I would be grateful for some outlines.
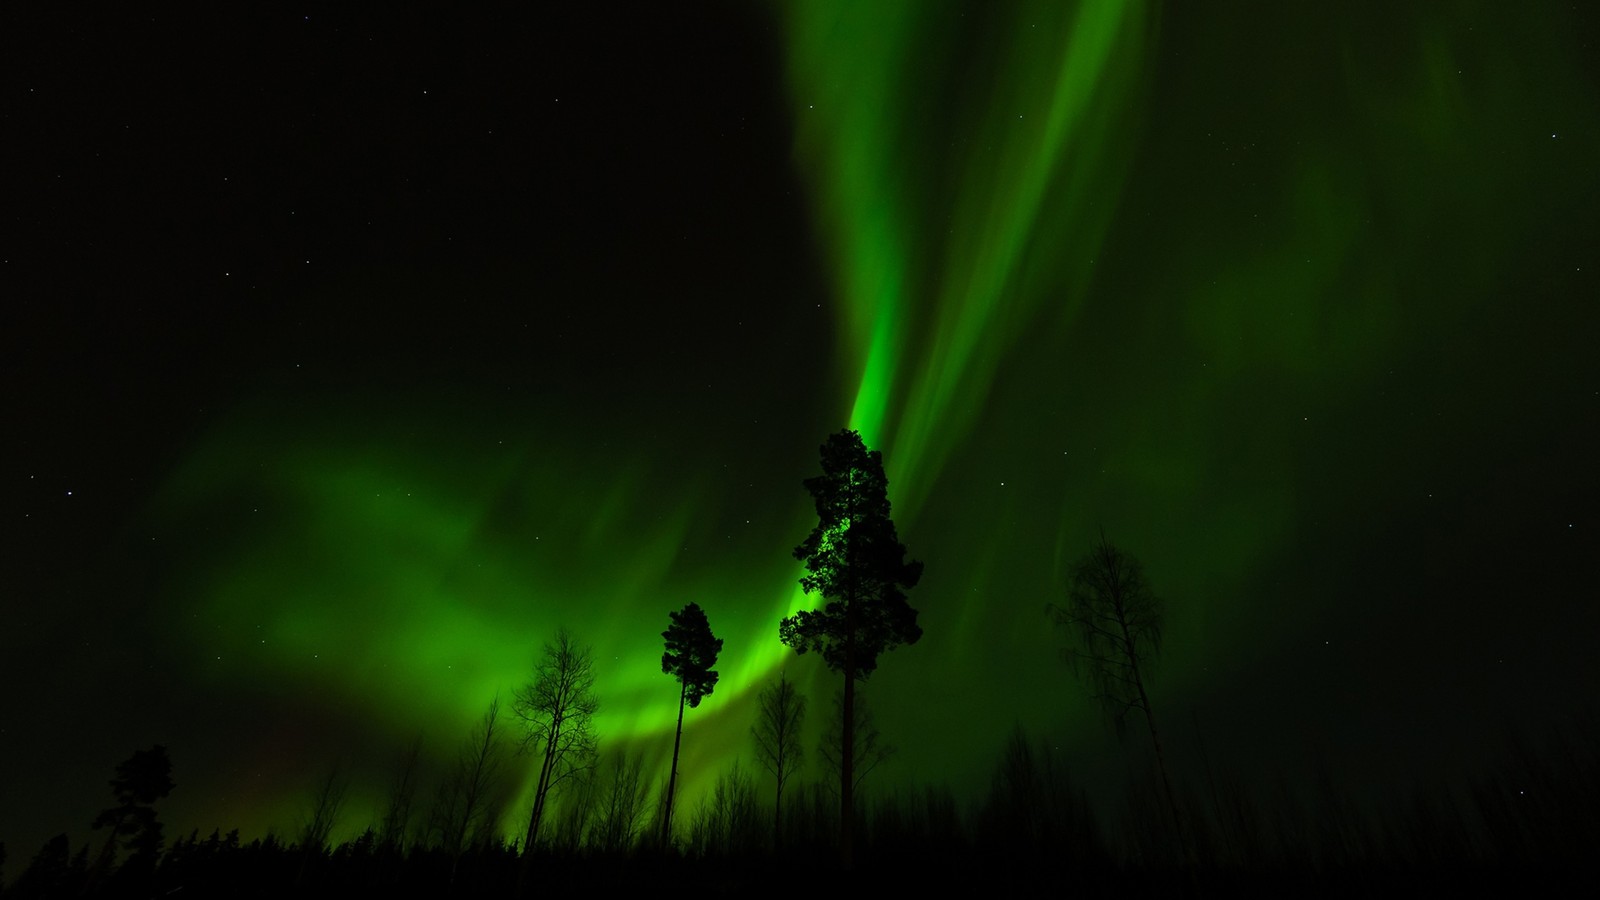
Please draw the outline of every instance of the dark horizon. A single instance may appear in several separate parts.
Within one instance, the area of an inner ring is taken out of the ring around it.
[[[1140,4],[950,4],[911,7],[707,4],[669,10],[549,10],[485,20],[225,12],[181,19],[39,7],[4,16],[11,227],[1,263],[8,448],[0,641],[0,832],[8,884],[51,835],[88,836],[116,764],[158,743],[171,752],[176,790],[160,804],[167,834],[290,831],[319,777],[337,762],[354,778],[339,841],[370,822],[395,760],[420,733],[429,770],[439,771],[497,693],[508,699],[561,626],[595,649],[601,752],[640,752],[654,778],[670,756],[678,692],[658,663],[669,612],[696,602],[724,642],[717,691],[684,717],[679,809],[687,814],[737,758],[749,772],[757,694],[783,672],[809,697],[811,749],[839,679],[778,641],[778,621],[807,606],[792,551],[817,521],[804,487],[825,436],[852,427],[882,454],[899,538],[926,573],[908,595],[923,637],[885,654],[864,688],[895,757],[871,776],[868,797],[931,785],[977,805],[1014,726],[1058,748],[1097,804],[1111,810],[1149,757],[1135,727],[1119,742],[1058,653],[1067,641],[1045,614],[1100,533],[1140,561],[1167,619],[1150,695],[1182,782],[1198,784],[1208,760],[1262,791],[1330,776],[1364,803],[1495,772],[1510,738],[1592,729],[1600,429],[1600,76],[1600,18],[1566,6],[1195,10]],[[532,787],[520,757],[513,812]]]

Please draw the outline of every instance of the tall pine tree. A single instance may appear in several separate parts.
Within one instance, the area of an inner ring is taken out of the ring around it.
[[[922,632],[903,592],[917,585],[924,567],[917,561],[907,562],[892,519],[881,452],[868,450],[858,432],[847,429],[831,436],[820,449],[823,474],[803,482],[814,499],[819,523],[793,554],[808,570],[800,582],[806,594],[820,593],[825,602],[821,609],[800,612],[780,622],[780,639],[799,654],[817,650],[831,670],[844,676],[841,708],[843,752],[840,759],[840,833],[842,862],[850,866],[852,849],[854,767],[855,681],[870,677],[881,653],[898,645],[916,643]]]

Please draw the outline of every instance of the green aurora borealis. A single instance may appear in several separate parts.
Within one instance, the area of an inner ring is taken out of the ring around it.
[[[418,732],[443,761],[497,692],[506,699],[559,626],[596,648],[602,751],[641,749],[664,776],[677,692],[659,664],[668,612],[698,602],[724,643],[717,691],[684,719],[682,811],[737,757],[748,768],[755,693],[782,668],[802,683],[817,733],[836,680],[777,642],[777,621],[807,604],[790,551],[815,523],[801,480],[816,472],[818,444],[846,423],[884,453],[899,536],[927,571],[910,595],[925,637],[887,656],[865,689],[897,754],[867,790],[936,782],[971,797],[1013,722],[1082,754],[1086,772],[1125,772],[1099,715],[1056,657],[1043,606],[1062,597],[1067,569],[1100,530],[1141,560],[1167,608],[1168,632],[1152,700],[1179,736],[1203,722],[1212,752],[1265,771],[1333,757],[1357,780],[1401,776],[1440,751],[1465,766],[1482,723],[1539,719],[1560,697],[1528,702],[1524,685],[1572,684],[1595,610],[1570,598],[1594,586],[1600,253],[1600,111],[1593,24],[1550,4],[1175,6],[1107,3],[796,3],[728,16],[726,44],[775,45],[766,71],[717,74],[768,85],[771,154],[750,161],[799,193],[758,221],[713,220],[698,252],[663,248],[598,272],[631,234],[625,213],[596,212],[597,236],[527,214],[542,230],[456,283],[468,265],[411,260],[396,274],[361,264],[294,290],[295,323],[251,338],[239,368],[116,526],[116,560],[135,558],[147,597],[116,621],[144,636],[170,695],[72,763],[73,791],[140,744],[167,742],[175,760],[174,822],[288,830],[315,775],[339,759],[356,783],[340,832],[364,828],[400,749]],[[91,648],[66,652],[74,692],[142,666]],[[670,180],[647,135],[606,162]],[[93,606],[80,589],[39,632],[61,638]],[[748,200],[706,202],[753,213],[780,190],[761,188]],[[742,190],[702,180],[677,198]],[[46,731],[43,699],[17,720]],[[56,752],[44,742],[12,752],[33,760]],[[559,257],[589,240],[616,245]]]

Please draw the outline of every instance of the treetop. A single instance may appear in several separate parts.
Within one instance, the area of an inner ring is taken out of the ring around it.
[[[881,452],[868,449],[857,432],[847,429],[830,436],[820,449],[823,474],[803,481],[815,501],[819,524],[793,552],[808,571],[799,581],[805,593],[819,592],[826,601],[821,609],[801,612],[780,622],[780,639],[799,653],[819,651],[830,668],[864,678],[875,669],[877,657],[886,649],[917,642],[921,635],[916,610],[908,605],[904,592],[919,582],[923,564],[905,560],[906,549],[899,539],[891,516]]]
[[[692,708],[697,707],[702,698],[711,694],[720,675],[713,669],[724,640],[714,637],[705,614],[697,603],[691,602],[680,611],[670,613],[671,625],[661,634],[667,644],[662,659],[662,672],[673,675],[684,686],[686,703]]]

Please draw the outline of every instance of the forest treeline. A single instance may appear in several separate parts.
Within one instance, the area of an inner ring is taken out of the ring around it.
[[[0,845],[0,899],[63,896],[255,896],[362,895],[527,897],[553,889],[669,886],[673,892],[813,894],[839,878],[887,889],[1013,888],[1124,894],[1132,884],[1184,893],[1260,889],[1393,891],[1411,881],[1435,889],[1452,879],[1477,891],[1496,879],[1517,887],[1586,866],[1600,835],[1600,756],[1593,728],[1510,750],[1500,765],[1469,785],[1415,790],[1377,809],[1359,805],[1330,769],[1309,791],[1285,788],[1264,794],[1203,755],[1181,768],[1170,764],[1148,685],[1163,639],[1164,609],[1138,561],[1102,536],[1072,569],[1064,603],[1042,610],[1064,635],[1063,657],[1123,736],[1125,723],[1143,736],[1123,747],[1130,760],[1150,760],[1147,773],[1130,781],[1114,808],[1096,808],[1060,751],[1017,730],[1004,742],[981,800],[960,803],[945,786],[869,793],[868,779],[894,752],[875,724],[865,689],[884,652],[917,643],[923,631],[904,593],[920,584],[924,564],[907,558],[892,521],[881,455],[847,429],[821,446],[822,474],[803,482],[815,501],[819,524],[792,554],[807,569],[800,586],[820,604],[778,621],[778,639],[800,655],[814,653],[839,680],[818,745],[807,749],[800,738],[811,704],[783,674],[762,689],[750,730],[753,767],[734,762],[691,809],[675,810],[685,715],[715,691],[721,647],[707,612],[694,602],[669,614],[660,672],[676,681],[676,725],[670,766],[664,776],[645,772],[643,756],[600,752],[594,651],[563,628],[547,643],[505,710],[497,694],[438,773],[423,773],[421,738],[399,755],[381,811],[355,839],[332,845],[350,778],[336,767],[319,775],[295,832],[243,841],[236,831],[165,841],[158,805],[175,787],[164,747],[138,751],[117,767],[111,786],[115,803],[94,819],[99,845],[71,847],[65,834],[49,841],[8,884]],[[802,782],[808,750],[814,751],[819,779]],[[512,807],[526,779],[533,787],[526,806]]]
[[[1097,809],[1061,754],[1018,729],[1003,742],[981,798],[963,803],[941,785],[867,793],[857,811],[854,881],[883,888],[1047,886],[1095,896],[1143,885],[1182,893],[1280,889],[1386,893],[1405,888],[1520,889],[1549,886],[1590,867],[1600,828],[1600,745],[1593,723],[1586,729],[1509,742],[1495,765],[1465,785],[1418,788],[1377,806],[1355,801],[1330,771],[1308,788],[1247,789],[1237,773],[1225,769],[1174,782],[1182,832],[1174,839],[1159,773],[1154,768],[1123,786],[1124,802]],[[677,841],[664,847],[659,838],[660,795],[641,780],[637,760],[617,757],[579,788],[531,856],[532,891],[663,886],[718,895],[755,890],[794,896],[823,890],[837,868],[838,799],[827,779],[807,781],[789,792],[775,822],[772,775],[733,764],[686,814]],[[244,841],[237,832],[188,833],[169,843],[129,845],[125,854],[55,836],[11,877],[0,848],[0,897],[127,896],[516,896],[523,859],[517,840],[489,832],[456,848],[438,828],[420,821],[402,833],[385,835],[381,818],[350,840],[329,846],[308,829]]]

